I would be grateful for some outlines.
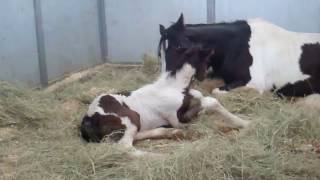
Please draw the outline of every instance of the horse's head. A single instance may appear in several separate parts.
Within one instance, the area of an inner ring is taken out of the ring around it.
[[[207,66],[210,56],[212,56],[215,50],[211,49],[202,49],[199,47],[192,47],[190,48],[176,48],[173,50],[168,52],[165,56],[172,60],[170,61],[166,64],[166,71],[167,71],[174,75],[175,73],[183,67],[183,65],[187,63],[191,65],[195,70],[195,78],[201,81],[206,77],[207,70]]]
[[[186,27],[184,23],[184,18],[182,13],[179,18],[176,22],[166,29],[163,25],[160,25],[160,33],[161,37],[158,48],[158,56],[161,57],[161,49],[162,47],[165,53],[166,70],[168,70],[172,69],[172,65],[177,63],[177,51],[182,51],[188,49],[189,52],[190,49],[198,49],[198,50],[197,54],[201,56],[201,59],[205,55],[205,51],[213,51],[211,50],[201,50],[200,47],[194,47],[195,45],[191,42],[186,33]],[[197,68],[203,67],[207,67],[207,65],[206,64],[197,62],[197,66],[200,66]],[[198,80],[202,80],[205,78],[200,75],[195,76]],[[206,59],[202,59],[204,61],[208,60],[207,56]],[[168,45],[166,48],[166,44]]]
[[[166,29],[163,25],[160,24],[160,33],[161,37],[159,45],[161,45],[161,43],[165,43],[166,39],[168,42],[168,48],[172,47],[175,48],[187,48],[191,46],[192,44],[192,43],[187,37],[185,34],[185,27],[183,14],[182,13],[176,23],[173,24]],[[161,50],[161,47],[159,47],[159,50]],[[159,51],[159,57],[161,54],[160,53]]]

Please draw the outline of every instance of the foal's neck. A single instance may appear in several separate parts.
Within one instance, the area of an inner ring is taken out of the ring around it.
[[[178,70],[175,74],[172,74],[171,71],[167,71],[161,74],[160,78],[154,83],[161,85],[162,86],[167,86],[184,89],[188,88],[190,84],[195,73],[195,69],[189,64],[187,63],[185,64],[184,64],[182,68]]]

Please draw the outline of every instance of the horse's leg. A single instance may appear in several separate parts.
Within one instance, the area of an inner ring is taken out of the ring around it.
[[[243,120],[240,118],[236,116],[231,113],[220,104],[217,99],[216,99],[212,97],[203,97],[201,101],[201,106],[206,110],[213,111],[218,113],[224,117],[224,121],[228,124],[226,125],[232,128],[244,128],[248,126],[250,122],[248,121]]]
[[[122,120],[122,122],[126,127],[126,129],[123,137],[120,139],[119,144],[121,145],[128,150],[128,154],[133,157],[144,157],[148,156],[153,157],[160,157],[163,155],[159,154],[150,152],[142,151],[144,150],[139,150],[134,147],[133,146],[133,141],[137,139],[136,138],[138,132],[138,128],[132,123],[128,117],[124,117],[120,119]]]
[[[165,128],[161,127],[159,128],[153,129],[141,132],[139,132],[135,135],[134,140],[152,139],[165,139],[178,138],[183,136],[182,130],[181,129],[169,128]]]
[[[133,146],[133,142],[134,138],[137,133],[138,129],[130,120],[128,117],[123,117],[122,119],[121,117],[122,125],[123,123],[126,127],[126,129],[124,133],[124,136],[120,139],[119,144],[123,145],[124,147],[129,148]]]
[[[183,122],[189,122],[199,114],[203,109],[201,106],[202,105],[196,105],[194,106],[185,112],[182,118],[183,120]]]
[[[218,100],[212,97],[204,97],[200,91],[194,89],[190,89],[189,93],[195,98],[200,100],[201,104],[201,108],[204,110],[217,112],[217,113],[221,114],[224,118],[224,120],[228,125],[229,126],[233,128],[244,128],[248,126],[249,124],[249,122],[242,119],[236,116],[231,113],[220,104]]]

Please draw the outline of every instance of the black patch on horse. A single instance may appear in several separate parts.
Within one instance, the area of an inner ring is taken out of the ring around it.
[[[301,71],[305,74],[310,75],[310,78],[309,78],[305,80],[296,82],[292,84],[291,83],[286,85],[277,91],[275,92],[279,95],[288,96],[300,96],[300,97],[308,95],[315,93],[320,93],[320,44],[318,43],[311,43],[309,44],[305,44],[301,47],[302,49],[302,53],[299,62]]]
[[[205,49],[215,49],[215,54],[210,57],[208,64],[208,68],[212,67],[213,71],[210,75],[211,78],[221,78],[225,80],[226,85],[220,88],[223,90],[229,90],[247,84],[251,78],[249,68],[252,65],[253,59],[249,51],[249,41],[251,37],[251,30],[247,21],[237,21],[229,23],[203,24],[188,24],[184,25],[180,17],[178,21],[165,30],[160,30],[162,36],[158,47],[161,48],[161,41],[163,44],[165,38],[168,42],[168,46],[165,50],[166,55],[172,51],[177,47],[181,47],[198,46]],[[166,64],[176,60],[167,56],[166,56]],[[176,29],[177,26],[181,28]],[[182,29],[181,26],[185,26]]]

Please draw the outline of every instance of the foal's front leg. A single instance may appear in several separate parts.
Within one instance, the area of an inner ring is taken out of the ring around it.
[[[133,144],[134,138],[138,131],[138,128],[132,123],[128,117],[122,117],[121,119],[121,123],[125,125],[126,127],[123,137],[120,139],[119,144],[123,145],[126,149],[127,148],[133,147]]]
[[[179,138],[183,137],[183,133],[181,129],[169,128],[165,128],[161,127],[159,128],[153,129],[140,132],[139,132],[135,135],[134,140],[152,139],[166,139]]]

